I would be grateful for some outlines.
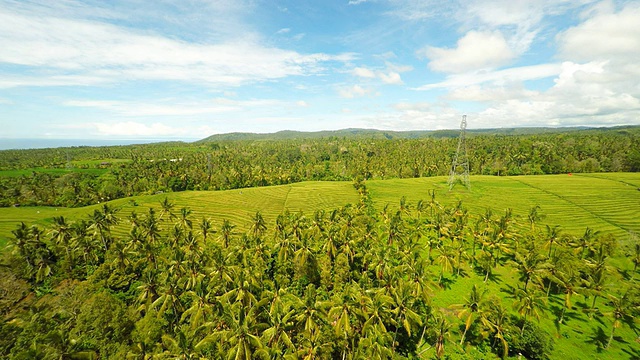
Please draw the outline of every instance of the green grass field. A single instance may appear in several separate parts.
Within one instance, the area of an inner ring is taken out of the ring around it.
[[[471,176],[471,191],[458,186],[449,193],[446,177],[384,180],[373,180],[366,183],[376,208],[381,209],[387,204],[396,206],[403,195],[413,206],[420,200],[428,201],[430,190],[436,190],[436,200],[444,205],[452,205],[461,200],[472,216],[481,215],[487,207],[493,209],[495,214],[503,213],[509,207],[523,224],[530,208],[539,204],[542,213],[547,216],[541,223],[561,226],[564,232],[579,235],[587,226],[605,233],[611,233],[624,243],[629,239],[629,230],[640,234],[640,192],[634,184],[640,184],[640,173],[602,173],[598,174],[552,175],[508,177]],[[144,212],[148,206],[158,207],[161,200],[166,197],[175,204],[175,212],[186,206],[193,211],[194,219],[210,218],[217,227],[224,219],[228,219],[240,229],[246,229],[250,219],[258,210],[262,212],[268,225],[272,225],[277,215],[287,209],[292,212],[301,211],[309,214],[318,209],[330,209],[357,202],[358,195],[350,182],[305,182],[288,185],[220,191],[179,192],[114,200],[110,204],[121,208],[120,215],[124,217],[133,211]],[[53,217],[61,215],[73,219],[87,215],[100,205],[80,208],[25,207],[0,208],[0,244],[6,243],[18,222],[48,224]],[[122,225],[116,233],[123,233],[128,229]]]

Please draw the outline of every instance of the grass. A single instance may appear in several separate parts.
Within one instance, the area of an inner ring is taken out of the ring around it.
[[[629,230],[640,234],[640,192],[631,184],[640,183],[640,173],[603,173],[599,174],[551,175],[507,177],[471,176],[471,191],[458,186],[449,193],[446,177],[382,180],[373,180],[366,183],[376,208],[381,209],[386,205],[396,206],[403,195],[409,204],[415,204],[420,200],[429,201],[429,190],[435,190],[437,201],[444,205],[453,205],[461,200],[472,216],[477,216],[490,207],[496,215],[501,215],[507,208],[511,208],[519,221],[524,224],[530,208],[539,204],[542,214],[547,215],[542,224],[560,225],[564,232],[576,235],[582,234],[587,226],[605,233],[611,233],[623,243],[629,241]],[[175,204],[176,213],[182,206],[192,209],[194,219],[210,218],[217,227],[226,218],[240,229],[247,229],[251,217],[260,210],[270,226],[274,223],[276,216],[285,210],[311,213],[318,209],[330,209],[358,201],[358,195],[350,182],[303,182],[289,185],[220,191],[178,192],[114,200],[110,204],[121,208],[120,216],[126,216],[133,211],[144,212],[150,205],[159,209],[159,203],[166,197]],[[53,217],[61,215],[71,219],[82,217],[96,210],[100,204],[81,208],[24,207],[10,208],[0,208],[0,245],[4,245],[11,236],[11,232],[21,220],[29,224],[35,223],[44,225],[51,222]],[[115,234],[127,232],[127,228],[120,226]]]
[[[597,178],[589,175],[550,175],[509,177],[471,176],[471,191],[458,186],[449,193],[446,177],[441,177],[368,181],[367,185],[376,207],[381,210],[386,204],[397,205],[400,197],[405,196],[408,202],[414,204],[421,200],[426,201],[430,199],[429,190],[435,190],[437,201],[444,205],[451,206],[461,200],[472,215],[481,215],[487,207],[492,209],[496,215],[502,215],[507,208],[511,208],[522,224],[527,222],[526,216],[531,208],[537,205],[541,207],[540,212],[546,216],[541,223],[561,226],[564,232],[576,235],[582,234],[587,226],[605,233],[611,233],[619,239],[627,239],[629,231],[640,232],[640,218],[637,213],[640,203],[640,191],[628,184],[634,181],[640,183],[640,174],[619,174],[599,174]]]
[[[305,182],[287,185],[222,191],[179,192],[145,196],[137,196],[124,199],[112,200],[109,204],[121,209],[119,213],[120,217],[126,217],[133,211],[140,213],[147,212],[149,207],[160,209],[159,203],[166,198],[175,205],[173,212],[178,214],[183,206],[192,210],[192,218],[197,221],[204,217],[209,218],[217,228],[226,218],[240,230],[248,230],[251,219],[257,211],[261,212],[268,226],[272,225],[278,215],[284,211],[311,213],[318,209],[331,209],[358,201],[358,195],[350,182]],[[0,208],[0,246],[4,245],[12,235],[11,231],[22,221],[28,224],[46,225],[51,223],[54,216],[63,216],[69,219],[85,217],[96,209],[100,209],[100,204],[79,208],[27,207]],[[114,230],[114,234],[123,235],[129,230],[125,220]]]

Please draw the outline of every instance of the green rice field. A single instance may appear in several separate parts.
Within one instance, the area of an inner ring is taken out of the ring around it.
[[[461,200],[472,216],[480,215],[489,207],[498,215],[510,207],[522,223],[526,223],[526,215],[531,207],[538,205],[545,216],[543,224],[560,225],[565,233],[580,234],[587,227],[614,235],[622,242],[628,241],[629,232],[640,233],[640,173],[601,173],[593,174],[519,176],[515,177],[471,176],[471,190],[458,186],[449,192],[446,177],[436,177],[409,179],[373,180],[366,182],[374,204],[380,210],[386,205],[397,205],[401,197],[405,197],[409,204],[414,204],[421,200],[428,201],[430,190],[435,190],[437,201],[444,205],[452,205]],[[183,207],[191,208],[194,219],[210,218],[217,227],[224,219],[228,219],[240,229],[246,229],[251,218],[258,210],[262,212],[268,225],[272,225],[277,215],[284,211],[311,213],[318,209],[331,209],[358,201],[358,195],[351,182],[303,182],[289,185],[220,191],[192,191],[133,197],[111,201],[110,204],[119,208],[121,217],[125,217],[133,211],[144,212],[151,206],[159,208],[159,203],[166,197],[175,204],[176,213]],[[73,219],[88,215],[101,205],[94,205],[82,208],[27,207],[0,208],[0,243],[5,244],[11,236],[11,232],[21,220],[27,223],[48,224],[54,216],[63,216]],[[115,233],[123,233],[128,230],[124,223]]]

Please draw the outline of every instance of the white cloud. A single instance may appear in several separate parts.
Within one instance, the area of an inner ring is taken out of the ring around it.
[[[382,81],[387,84],[400,85],[404,84],[399,73],[397,72],[391,71],[387,73],[379,73],[379,76]]]
[[[339,89],[339,93],[341,97],[346,98],[352,98],[361,97],[371,93],[372,91],[373,90],[363,88],[359,85],[355,85],[353,86]]]
[[[64,85],[66,80],[75,85],[74,77],[100,79],[104,82],[121,82],[138,79],[153,80],[174,80],[196,82],[212,85],[236,86],[245,83],[262,81],[296,75],[306,75],[320,72],[324,63],[349,61],[354,55],[305,54],[266,46],[252,38],[212,44],[190,43],[149,33],[139,32],[101,22],[59,18],[44,16],[36,17],[0,8],[0,62],[31,67],[33,73],[40,71],[44,78],[33,76],[11,82],[3,81],[3,86],[38,85],[38,79],[47,87],[53,83]],[[52,76],[58,77],[55,81],[50,80]]]
[[[361,78],[370,79],[379,78],[383,83],[387,84],[398,85],[402,85],[403,83],[400,72],[408,71],[412,69],[411,67],[394,66],[393,64],[387,64],[388,69],[386,72],[378,70],[375,71],[365,67],[357,67],[352,70],[351,73],[356,76]],[[390,69],[397,69],[395,70],[388,70]]]
[[[356,76],[366,78],[374,78],[376,77],[375,72],[367,68],[363,67],[357,67],[353,69],[352,73]]]
[[[450,129],[455,127],[459,124],[461,112],[453,108],[436,106],[430,103],[420,102],[411,103],[409,102],[403,102],[392,105],[390,111],[385,111],[363,117],[367,126],[379,129],[400,130],[443,129]]]
[[[429,47],[421,51],[425,55],[430,59],[429,68],[435,71],[450,73],[457,73],[470,71],[474,70],[495,68],[509,63],[515,56],[514,52],[510,48],[502,34],[499,32],[486,32],[470,31],[463,37],[459,39],[455,48],[451,49],[445,48]]]
[[[229,112],[238,109],[233,106],[227,106],[223,105],[213,106],[210,104],[203,106],[203,104],[160,104],[133,102],[92,100],[71,100],[63,103],[64,106],[95,108],[113,113],[121,116],[130,117],[161,116],[186,116],[212,113]]]
[[[484,110],[477,114],[478,122],[482,124],[497,124],[501,126],[563,126],[586,125],[607,125],[638,124],[640,113],[640,91],[632,89],[638,84],[634,80],[622,81],[615,79],[615,74],[610,71],[608,62],[593,62],[582,64],[570,62],[562,63],[560,72],[554,80],[554,86],[547,90],[540,92],[521,91],[512,92],[502,98],[498,94],[494,94],[493,102]],[[490,94],[490,90],[482,89],[483,94]],[[639,66],[635,78],[640,74]]]
[[[275,33],[278,34],[285,34],[290,32],[292,30],[289,28],[283,28],[279,30]]]
[[[601,9],[595,13],[595,16],[576,26],[569,29],[558,35],[559,55],[564,59],[576,61],[583,61],[617,59],[623,61],[637,61],[640,47],[640,5],[629,5],[617,13],[608,13]]]
[[[187,102],[179,102],[174,99],[152,102],[128,101],[81,100],[71,100],[63,102],[63,105],[73,107],[83,107],[100,109],[120,116],[131,117],[172,116],[190,116],[206,114],[213,114],[238,112],[256,108],[265,108],[293,106],[280,100],[264,99],[235,100],[226,98],[218,98],[210,100]],[[303,106],[297,101],[296,106]]]
[[[479,71],[460,74],[450,75],[443,81],[438,83],[427,84],[417,88],[414,90],[428,90],[441,88],[452,89],[462,88],[480,84],[488,83],[499,86],[502,86],[516,82],[541,79],[559,75],[562,69],[562,64],[541,64],[537,65],[517,67],[494,71]]]
[[[307,107],[309,106],[307,102],[302,100],[298,101],[295,103],[300,107]]]
[[[148,125],[136,122],[119,122],[115,123],[96,123],[92,124],[100,135],[108,136],[127,137],[155,137],[170,136],[183,135],[187,132],[181,128],[176,128],[160,123],[155,123]]]
[[[517,98],[517,99],[534,97],[540,93],[536,91],[528,90],[518,83],[504,86],[493,86],[485,87],[477,85],[473,85],[454,89],[448,93],[445,97],[448,100],[484,102],[494,103],[498,101],[505,101],[511,99]]]

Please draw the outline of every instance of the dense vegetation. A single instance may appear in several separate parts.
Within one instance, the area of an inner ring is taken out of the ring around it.
[[[365,184],[359,181],[354,184],[360,195],[360,202],[331,211],[318,211],[313,214],[282,213],[270,228],[258,212],[243,234],[227,219],[215,225],[207,218],[195,219],[188,208],[178,209],[166,198],[159,206],[126,215],[107,203],[84,219],[70,220],[58,216],[47,229],[22,223],[14,229],[10,255],[7,251],[1,277],[5,291],[1,308],[6,320],[0,330],[0,355],[13,359],[52,358],[234,358],[238,359],[323,358],[355,359],[441,357],[478,359],[522,355],[527,358],[572,357],[601,351],[603,358],[638,358],[635,317],[640,309],[640,290],[637,282],[640,245],[621,250],[616,239],[588,228],[579,236],[564,234],[558,226],[540,226],[541,211],[537,206],[519,218],[511,212],[470,214],[461,203],[445,208],[434,197],[411,205],[401,198],[399,205],[375,211]],[[553,346],[559,337],[578,337],[575,325],[592,340],[563,350]],[[114,236],[114,226],[126,223],[130,229],[127,236]],[[554,325],[551,331],[540,321],[550,318]],[[632,256],[619,258],[621,251]]]
[[[399,137],[397,133],[357,132],[351,136],[318,138],[303,138],[283,135],[284,140],[206,140],[190,144],[172,143],[91,148],[87,147],[53,149],[0,151],[0,206],[26,205],[81,206],[128,196],[170,191],[232,189],[292,183],[307,180],[341,180],[406,178],[447,175],[456,147],[456,133],[435,133],[423,138]],[[468,140],[471,174],[498,175],[553,174],[571,172],[599,172],[640,171],[640,127],[630,127],[562,132],[509,135],[481,132],[471,135]]]

